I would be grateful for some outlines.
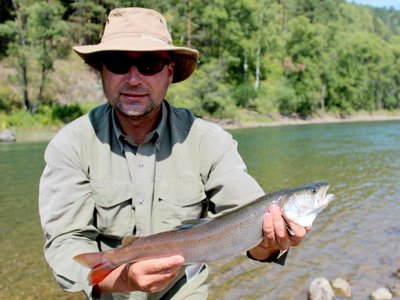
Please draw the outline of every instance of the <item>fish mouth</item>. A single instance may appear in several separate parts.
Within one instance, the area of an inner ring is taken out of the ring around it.
[[[330,187],[330,185],[328,184],[324,184],[326,185],[322,185],[320,191],[321,195],[325,197],[327,192]]]
[[[330,187],[330,185],[329,184],[325,184],[320,187],[319,196],[319,200],[320,204],[325,205],[326,205],[330,202],[334,200],[335,198],[334,194],[327,194],[327,192]]]
[[[324,199],[326,203],[328,203],[334,200],[336,199],[334,198],[336,198],[334,194],[328,194],[324,197],[326,198]]]
[[[321,183],[318,190],[316,199],[317,203],[321,206],[326,205],[332,200],[333,194],[327,194],[327,192],[330,186],[330,184],[326,183]]]

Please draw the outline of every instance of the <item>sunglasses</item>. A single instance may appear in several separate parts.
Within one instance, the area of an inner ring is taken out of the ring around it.
[[[170,59],[151,54],[146,54],[136,58],[132,58],[126,55],[122,55],[117,53],[113,54],[109,53],[101,59],[102,63],[108,71],[117,74],[124,74],[128,73],[132,66],[134,65],[141,74],[146,75],[153,75],[160,72],[166,64],[167,66],[171,61]]]

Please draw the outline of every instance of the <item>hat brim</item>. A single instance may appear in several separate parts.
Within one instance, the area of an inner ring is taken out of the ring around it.
[[[134,51],[143,52],[166,51],[174,53],[173,58],[175,63],[174,68],[174,75],[173,82],[179,82],[184,80],[191,76],[198,64],[199,52],[196,50],[191,48],[174,46],[164,43],[162,43],[156,40],[136,41],[133,38],[128,44],[126,39],[112,39],[114,40],[103,41],[99,44],[95,45],[75,46],[73,49],[85,62],[97,70],[101,70],[101,65],[99,61],[99,54],[103,52],[112,51]]]

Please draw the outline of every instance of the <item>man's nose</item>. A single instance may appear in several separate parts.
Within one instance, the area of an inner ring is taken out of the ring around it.
[[[128,81],[130,85],[136,85],[140,84],[141,80],[141,78],[142,74],[140,73],[135,65],[132,65],[127,74],[128,76]]]

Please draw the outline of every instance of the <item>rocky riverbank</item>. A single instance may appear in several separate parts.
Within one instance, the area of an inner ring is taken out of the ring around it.
[[[400,121],[400,112],[392,112],[394,113],[385,112],[367,113],[363,112],[347,116],[338,116],[327,114],[305,118],[293,117],[287,117],[279,115],[271,115],[265,118],[265,120],[253,121],[251,120],[247,121],[243,121],[231,119],[208,119],[211,121],[218,124],[225,129],[232,129],[245,128],[258,127],[275,126],[296,125],[319,124],[337,123],[356,122],[390,121]]]
[[[15,142],[16,140],[15,132],[14,130],[6,129],[4,130],[0,130],[0,142]]]
[[[352,291],[350,283],[346,280],[342,278],[336,278],[330,281],[326,278],[322,277],[318,277],[313,280],[310,284],[308,291],[308,300],[332,300],[337,298],[352,298]],[[389,286],[380,287],[372,288],[370,296],[369,296],[371,300],[383,300],[400,299],[400,268],[392,275],[399,279],[395,285]]]

